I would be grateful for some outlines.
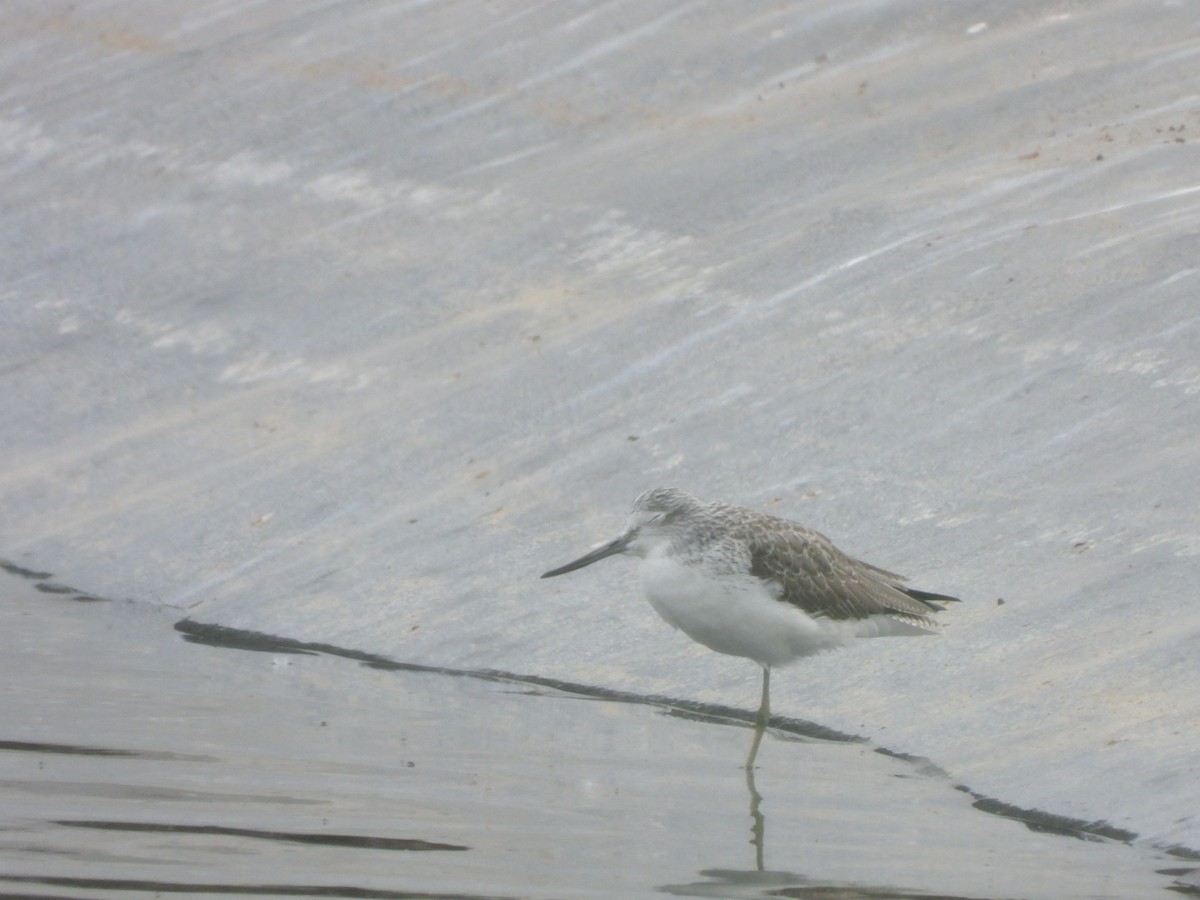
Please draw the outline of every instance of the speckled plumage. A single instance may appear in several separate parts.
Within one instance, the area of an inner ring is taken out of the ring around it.
[[[683,524],[673,553],[692,564],[741,570],[776,586],[777,598],[813,616],[847,620],[885,614],[934,631],[940,626],[929,615],[957,599],[906,587],[905,577],[850,557],[819,532],[788,520],[741,507],[718,503],[703,504],[679,489],[657,488],[642,494],[633,509],[666,514],[665,523]]]
[[[746,766],[752,765],[769,713],[769,674],[771,667],[786,665],[809,655],[847,645],[857,638],[930,633],[939,629],[932,615],[957,598],[908,588],[904,577],[848,556],[820,533],[790,521],[737,506],[703,502],[675,488],[656,488],[643,493],[635,503],[621,535],[576,560],[544,574],[544,578],[564,574],[614,554],[627,553],[641,557],[642,586],[648,601],[662,618],[698,642],[721,653],[749,658],[763,667],[763,690],[758,719],[759,729]]]

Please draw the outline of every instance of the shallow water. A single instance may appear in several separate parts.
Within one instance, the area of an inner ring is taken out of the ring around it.
[[[32,581],[0,574],[0,896],[97,897],[168,895],[404,897],[823,897],[1140,898],[1183,888],[1181,861],[1145,848],[1036,832],[1015,821],[979,812],[943,775],[860,744],[775,734],[765,742],[752,783],[740,767],[751,733],[739,724],[502,680],[390,669],[328,654],[251,651],[184,640],[172,610],[131,602],[81,602],[77,592],[36,591]]]

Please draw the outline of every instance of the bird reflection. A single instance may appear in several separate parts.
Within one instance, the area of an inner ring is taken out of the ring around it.
[[[766,822],[765,815],[761,810],[762,796],[758,791],[756,785],[753,764],[748,764],[744,769],[750,801],[749,809],[751,820],[751,830],[752,838],[751,842],[755,849],[755,856],[756,870],[760,872],[764,871],[764,853]],[[757,745],[761,738],[761,730],[756,736],[755,750]]]
[[[765,865],[766,818],[762,808],[765,799],[757,788],[754,765],[747,765],[744,770],[749,805],[751,844],[754,848],[754,868],[734,869],[710,868],[696,873],[705,880],[687,884],[661,885],[656,889],[669,895],[694,897],[765,896],[835,896],[842,900],[928,900],[929,894],[920,890],[911,891],[886,885],[874,885],[814,878],[792,871],[767,869]],[[751,760],[761,740],[763,729],[757,722]],[[940,900],[968,900],[959,896],[939,895]]]

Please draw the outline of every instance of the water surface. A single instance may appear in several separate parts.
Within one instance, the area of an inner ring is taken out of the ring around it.
[[[165,895],[499,898],[702,896],[709,897],[825,897],[1126,898],[1161,896],[1188,877],[1180,861],[1140,847],[1036,832],[1016,821],[979,812],[972,797],[929,768],[886,755],[863,743],[774,735],[765,742],[753,781],[739,768],[751,733],[742,724],[510,681],[390,668],[324,653],[251,650],[188,640],[175,628],[179,612],[136,602],[102,601],[72,589],[35,590],[35,579],[1,576],[0,587],[0,896],[103,897]]]

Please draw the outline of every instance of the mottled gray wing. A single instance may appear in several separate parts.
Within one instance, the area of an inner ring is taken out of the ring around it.
[[[937,608],[908,595],[901,576],[856,560],[842,552],[820,533],[787,521],[772,518],[767,521],[745,520],[743,537],[750,545],[751,574],[779,585],[781,601],[794,605],[811,615],[836,619],[862,619],[872,615],[889,615],[926,627],[937,627],[928,614]]]

